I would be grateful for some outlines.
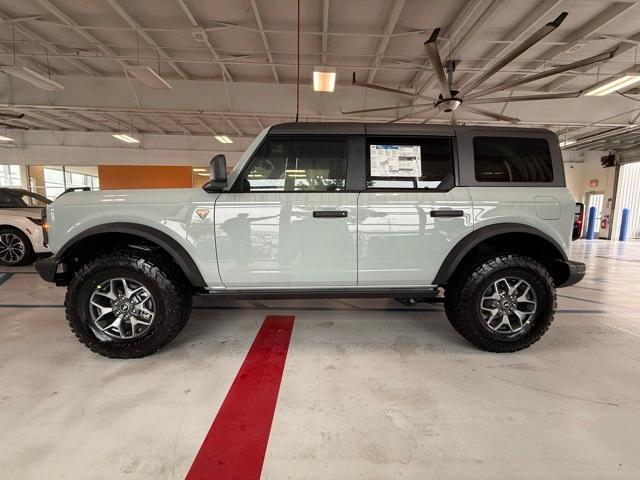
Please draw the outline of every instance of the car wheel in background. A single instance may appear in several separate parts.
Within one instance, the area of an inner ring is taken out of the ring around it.
[[[33,261],[35,256],[32,246],[27,236],[19,230],[11,228],[4,228],[0,230],[0,265],[7,266],[18,266],[27,264]]]

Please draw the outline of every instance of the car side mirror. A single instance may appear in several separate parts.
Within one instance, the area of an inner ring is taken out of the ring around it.
[[[221,183],[226,185],[227,181],[226,162],[226,158],[224,154],[219,154],[214,156],[210,163],[210,173],[212,182],[220,184]]]
[[[217,192],[222,191],[227,184],[226,157],[222,154],[218,154],[210,161],[210,165],[209,167],[211,180],[204,185],[204,190],[210,192]]]

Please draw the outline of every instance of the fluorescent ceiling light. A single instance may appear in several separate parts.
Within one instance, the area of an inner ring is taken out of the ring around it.
[[[208,172],[208,170],[204,168],[193,168],[193,171],[196,172]]]
[[[209,177],[211,175],[204,173],[198,173],[199,176]]]
[[[141,142],[137,139],[127,134],[113,134],[112,136],[117,139],[127,143],[139,143]]]
[[[127,66],[126,71],[143,83],[151,88],[158,89],[170,89],[171,85],[162,78],[161,76],[148,66]]]
[[[228,144],[233,143],[232,139],[226,135],[216,135],[214,138],[221,143],[226,144]]]
[[[565,141],[560,142],[559,146],[562,148],[573,144],[577,142],[574,140],[567,140]]]
[[[585,94],[585,96],[603,96],[625,88],[638,82],[640,82],[640,74],[630,74],[615,78],[601,85],[588,90]]]
[[[335,87],[336,75],[335,70],[329,67],[319,66],[314,68],[313,75],[313,85],[314,91],[323,92],[333,92]]]
[[[8,74],[21,79],[43,90],[49,91],[64,90],[64,86],[56,82],[45,76],[25,67],[15,66],[11,67],[2,67],[2,71]]]
[[[0,141],[8,141],[6,142],[10,141],[14,141],[14,139],[12,139],[12,138],[1,135],[0,136]]]

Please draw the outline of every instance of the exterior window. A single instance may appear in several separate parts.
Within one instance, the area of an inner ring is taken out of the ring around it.
[[[476,180],[480,182],[553,182],[552,158],[547,140],[539,138],[490,137],[474,137],[474,156]]]
[[[0,187],[21,187],[20,168],[18,165],[0,165]]]
[[[378,188],[385,189],[450,190],[454,186],[452,145],[450,138],[430,137],[369,137],[367,141],[367,189],[374,189]]]
[[[252,191],[319,191],[323,192],[344,190],[346,185],[346,179],[348,152],[347,139],[310,138],[312,139],[270,138],[260,149],[240,179],[240,191],[245,192]]]

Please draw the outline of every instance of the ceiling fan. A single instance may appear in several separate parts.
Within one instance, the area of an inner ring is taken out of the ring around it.
[[[435,99],[424,95],[358,80],[354,71],[352,81],[353,85],[394,93],[412,98],[426,101],[428,103],[415,103],[411,105],[383,107],[340,112],[344,115],[410,108],[410,112],[387,123],[392,123],[422,114],[426,114],[422,123],[426,123],[442,112],[448,113],[451,125],[456,125],[457,121],[455,113],[458,108],[483,116],[498,120],[517,123],[520,119],[475,107],[482,104],[573,98],[580,96],[582,91],[501,97],[486,97],[488,95],[584,66],[607,60],[614,56],[616,49],[568,64],[556,67],[537,74],[533,74],[496,86],[479,90],[480,86],[504,67],[556,29],[564,20],[569,13],[563,11],[556,19],[543,26],[483,71],[473,77],[460,87],[453,88],[453,73],[455,69],[455,61],[450,61],[443,65],[437,45],[440,28],[435,29],[425,43],[428,58],[438,82],[439,94]],[[412,109],[416,107],[425,107],[417,110]]]
[[[20,119],[24,117],[23,113],[18,114],[9,112],[0,112],[0,125],[8,128],[24,130],[29,130],[29,128],[21,125],[17,125],[12,123],[8,123],[2,120],[6,118],[11,119]]]

